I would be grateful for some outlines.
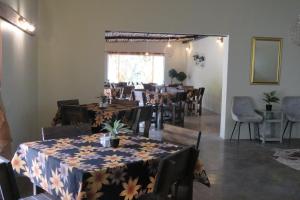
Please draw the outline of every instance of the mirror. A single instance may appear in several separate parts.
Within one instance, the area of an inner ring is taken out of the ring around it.
[[[279,84],[280,74],[281,59],[282,49],[282,38],[258,37],[254,37],[252,40],[252,45],[251,68],[251,84]]]

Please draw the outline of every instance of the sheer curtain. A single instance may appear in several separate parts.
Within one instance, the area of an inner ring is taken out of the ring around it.
[[[164,80],[164,73],[165,59],[163,55],[151,55],[145,56],[147,55],[129,54],[118,54],[112,53],[114,54],[108,54],[107,77],[110,82],[135,82],[152,83],[163,84]]]

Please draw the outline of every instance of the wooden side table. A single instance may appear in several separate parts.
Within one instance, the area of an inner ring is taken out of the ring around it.
[[[282,133],[283,121],[283,114],[281,110],[276,110],[268,111],[264,110],[260,112],[263,114],[264,119],[262,124],[261,125],[261,130],[259,138],[262,142],[263,143],[270,141],[272,142],[277,141],[281,143],[282,142],[281,131]]]

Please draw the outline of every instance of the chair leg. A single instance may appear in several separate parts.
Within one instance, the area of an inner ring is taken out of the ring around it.
[[[291,137],[293,125],[295,123],[291,122],[290,124],[290,128],[289,139],[289,143],[291,143]]]
[[[231,142],[235,129],[238,122],[235,122],[235,124],[230,138],[230,142]]]
[[[240,139],[240,128],[242,123],[240,121],[239,123],[238,136],[238,143]]]
[[[248,125],[249,131],[250,141],[252,141],[251,133],[251,129],[250,124],[249,122]]]
[[[284,135],[288,126],[289,122],[290,121],[287,121],[283,132],[282,135],[282,142],[284,138]]]

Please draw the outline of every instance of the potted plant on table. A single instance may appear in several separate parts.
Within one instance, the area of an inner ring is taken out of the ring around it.
[[[112,123],[104,123],[104,127],[103,130],[105,130],[109,132],[110,136],[110,145],[115,148],[119,146],[119,140],[120,140],[118,136],[117,135],[121,132],[127,132],[128,130],[125,124],[120,122],[120,120],[117,120]]]
[[[169,69],[169,76],[171,79],[171,84],[173,84],[173,80],[177,75],[178,74],[176,70],[175,69],[171,69],[170,71]]]
[[[183,81],[187,78],[187,75],[183,72],[179,72],[176,77],[177,80],[181,82],[182,85]]]
[[[280,101],[278,97],[276,95],[276,91],[272,91],[268,93],[263,93],[264,97],[263,100],[266,104],[266,111],[271,111],[272,109],[272,103],[278,103]]]

